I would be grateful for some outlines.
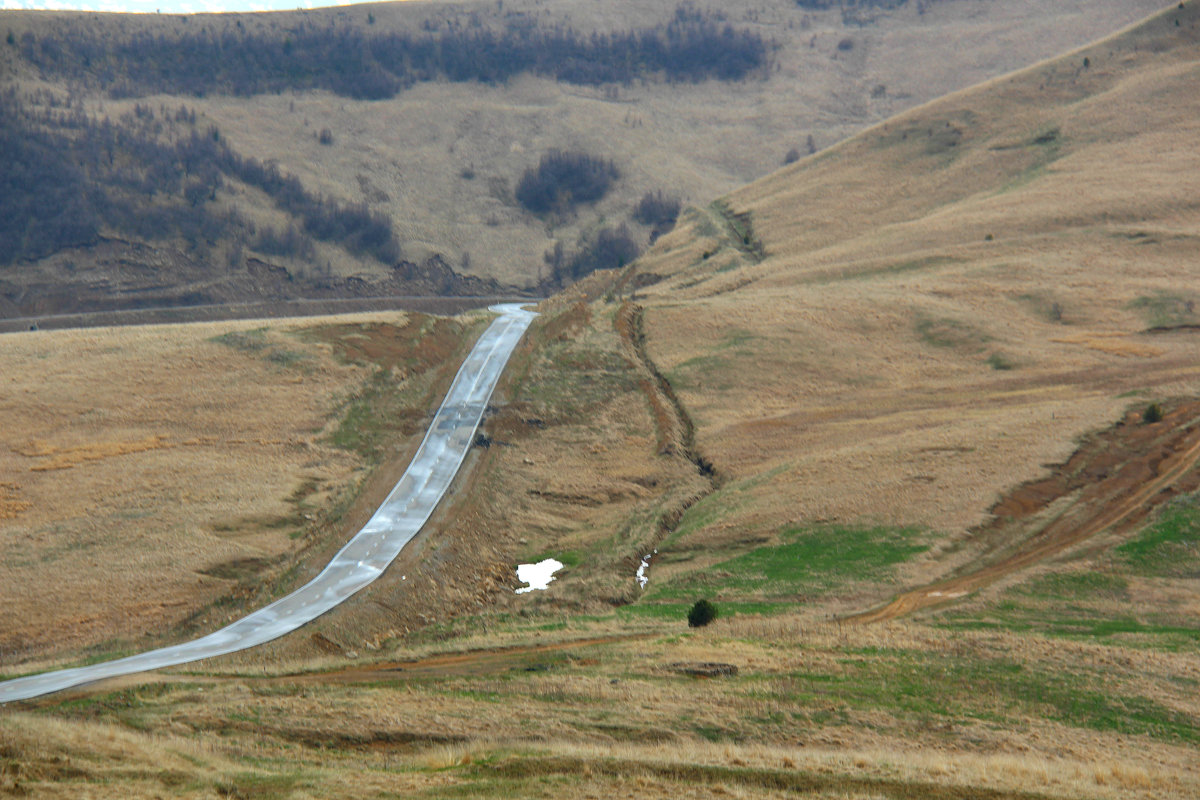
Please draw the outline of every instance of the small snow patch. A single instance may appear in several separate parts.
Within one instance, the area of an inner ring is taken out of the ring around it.
[[[648,584],[648,578],[646,574],[647,569],[652,556],[658,552],[656,548],[652,553],[644,556],[638,569],[636,575],[636,579],[640,587],[643,588]]]
[[[549,558],[535,564],[523,564],[516,566],[518,580],[530,585],[514,590],[518,593],[524,593],[534,590],[545,590],[550,582],[554,580],[553,573],[563,568],[564,564],[555,559]]]

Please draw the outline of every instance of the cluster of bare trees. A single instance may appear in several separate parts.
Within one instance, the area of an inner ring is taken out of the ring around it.
[[[724,24],[700,11],[681,8],[670,22],[652,28],[590,35],[565,27],[510,26],[504,29],[456,28],[418,33],[382,32],[355,27],[318,27],[307,22],[289,31],[253,33],[240,28],[136,34],[123,39],[98,35],[81,25],[63,25],[55,33],[22,35],[19,44],[21,56],[47,73],[101,87],[115,96],[130,97],[161,93],[202,95],[214,93],[244,95],[317,88],[360,99],[387,99],[413,83],[432,80],[502,82],[518,74],[532,73],[576,84],[597,85],[660,76],[672,81],[739,80],[767,63],[769,44],[759,35]]]
[[[216,128],[197,129],[194,112],[184,108],[173,111],[140,105],[117,122],[87,116],[78,106],[29,108],[13,90],[0,94],[0,263],[38,259],[67,248],[95,243],[102,229],[146,240],[179,239],[192,249],[248,246],[265,253],[309,258],[316,238],[389,264],[399,259],[400,247],[387,217],[370,209],[365,203],[348,203],[307,191],[295,176],[284,174],[275,165],[240,156],[227,145]],[[234,208],[216,203],[217,195],[229,178],[259,188],[295,221],[282,231],[256,227]]]

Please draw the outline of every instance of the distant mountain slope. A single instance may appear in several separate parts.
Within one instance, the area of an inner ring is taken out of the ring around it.
[[[398,3],[255,15],[94,15],[0,11],[0,70],[15,78],[18,118],[33,122],[34,152],[70,152],[71,169],[42,171],[38,193],[50,177],[85,210],[56,249],[46,249],[47,226],[13,235],[1,304],[9,314],[57,309],[69,294],[81,308],[303,294],[308,295],[500,290],[496,283],[549,289],[596,266],[618,266],[671,223],[633,213],[641,198],[693,200],[722,193],[913,104],[1101,35],[1158,6],[1156,0],[1108,0],[1066,7],[1025,0],[912,0],[898,3],[731,5],[525,3]],[[610,162],[615,176],[607,190],[585,200],[568,181],[548,188],[560,201],[545,208],[525,205],[518,190],[552,151]],[[194,176],[180,147],[211,135],[220,146],[206,158],[218,168]],[[87,151],[108,136],[104,160]]]

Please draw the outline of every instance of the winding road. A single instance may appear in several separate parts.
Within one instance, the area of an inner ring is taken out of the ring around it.
[[[500,316],[485,330],[465,360],[412,461],[385,501],[361,530],[357,532],[317,577],[296,591],[219,630],[195,640],[99,664],[32,675],[0,683],[0,703],[26,699],[107,678],[177,665],[250,648],[288,634],[334,607],[376,580],[424,525],[450,485],[468,453],[490,397],[509,358],[536,314],[516,304],[502,304],[489,308]]]

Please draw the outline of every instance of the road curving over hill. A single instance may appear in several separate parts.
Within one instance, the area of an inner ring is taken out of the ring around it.
[[[254,647],[290,633],[346,600],[378,578],[423,526],[451,484],[467,454],[492,393],[509,358],[536,314],[516,304],[501,304],[489,309],[499,314],[470,351],[408,468],[372,518],[356,533],[317,577],[292,593],[219,630],[195,640],[99,664],[31,675],[0,683],[0,703],[26,699],[107,678],[177,665]]]

